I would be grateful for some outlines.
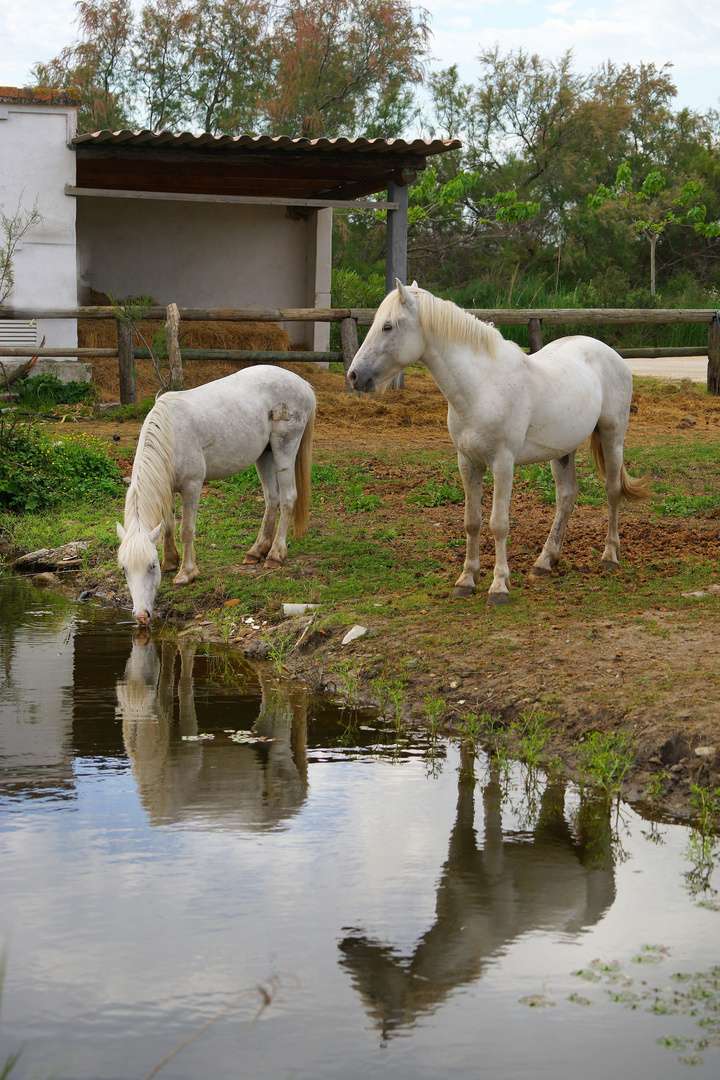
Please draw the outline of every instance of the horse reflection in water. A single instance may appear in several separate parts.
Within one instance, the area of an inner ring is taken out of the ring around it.
[[[251,734],[274,740],[269,743],[230,745],[225,740],[190,741],[199,734],[193,679],[196,645],[162,642],[160,647],[147,635],[136,635],[123,678],[117,685],[118,711],[122,718],[124,743],[143,806],[153,825],[182,822],[252,829],[274,828],[299,811],[307,795],[306,708],[303,687],[277,688],[263,671],[257,670],[262,700]],[[180,657],[180,674],[177,683],[178,715],[175,720],[175,682],[178,653]]]
[[[564,818],[564,786],[550,783],[543,793],[535,832],[503,836],[501,788],[494,774],[484,792],[484,847],[479,850],[474,825],[474,754],[465,747],[462,755],[456,821],[450,838],[448,855],[437,890],[435,922],[408,956],[353,929],[340,944],[341,962],[350,972],[368,1013],[385,1038],[425,1014],[432,1013],[453,991],[478,979],[488,961],[526,932],[538,930],[575,934],[597,922],[614,901],[615,891],[608,812],[586,836],[581,829],[574,833]]]

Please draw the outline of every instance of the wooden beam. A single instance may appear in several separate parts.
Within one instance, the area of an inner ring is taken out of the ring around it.
[[[119,378],[119,392],[121,404],[137,404],[136,382],[135,377],[133,349],[133,329],[130,322],[118,319],[116,323],[117,329]]]
[[[0,350],[0,357],[21,357],[36,356],[40,359],[47,357],[70,357],[83,359],[97,357],[117,357],[118,353],[117,348],[77,348],[70,347],[40,348],[36,346],[8,347],[2,346]]]
[[[358,338],[357,321],[352,318],[346,318],[341,323],[341,336],[343,355],[345,382],[345,387],[348,392],[353,392],[353,388],[348,380],[347,373],[358,350],[359,346]]]
[[[531,318],[528,323],[529,337],[529,351],[531,354],[541,350],[543,346],[541,324],[541,320],[536,318]]]
[[[68,184],[65,187],[65,195],[75,197],[93,197],[119,199],[253,205],[299,206],[317,209],[332,207],[359,209],[397,209],[397,204],[381,200],[368,200],[271,197],[159,191],[143,191],[131,189],[111,189],[84,187],[78,187]]]
[[[407,247],[408,225],[408,187],[391,180],[388,184],[387,191],[389,200],[397,203],[397,209],[389,210],[387,214],[386,239],[386,295],[396,288],[396,279],[400,280],[403,284],[407,284]],[[401,390],[404,386],[404,375],[401,371],[391,382],[390,386]]]
[[[715,317],[715,309],[465,309],[475,316],[498,326],[527,325],[531,318],[538,318],[546,325],[616,325],[709,324]],[[331,322],[341,323],[344,318],[356,318],[360,326],[372,325],[376,308],[349,308],[327,309],[305,308],[268,309],[246,308],[179,308],[182,321]],[[115,319],[115,309],[109,306],[46,309],[0,307],[0,319]],[[148,310],[146,318],[161,321],[166,319],[166,307],[155,306]]]
[[[720,397],[720,318],[715,310],[714,319],[709,325],[708,346],[707,389],[709,394]]]
[[[202,349],[181,347],[182,359],[188,361],[217,360],[296,363],[301,362],[343,362],[343,353],[339,351],[297,351],[293,350],[281,351]],[[145,349],[133,349],[133,359],[150,359],[150,352]]]
[[[167,306],[167,320],[165,326],[165,333],[169,364],[169,383],[171,390],[183,389],[183,378],[182,357],[178,342],[180,320],[179,311],[177,305],[173,303]]]

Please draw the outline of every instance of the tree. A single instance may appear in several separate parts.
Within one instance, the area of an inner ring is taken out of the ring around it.
[[[139,23],[132,40],[132,85],[134,93],[142,98],[145,108],[144,122],[151,131],[170,129],[190,121],[188,99],[190,84],[188,56],[192,50],[196,13],[181,0],[150,0],[141,10]]]
[[[403,0],[287,0],[280,12],[276,28],[274,84],[272,96],[266,101],[266,115],[272,131],[298,136],[354,134],[367,128],[399,106],[401,115],[407,112],[408,98],[403,92],[408,84],[416,84],[422,81],[429,34],[424,12]]]
[[[81,131],[108,128],[112,130],[128,126],[132,114],[131,93],[131,44],[133,33],[133,12],[130,0],[76,0],[78,15],[76,19],[80,34],[78,41],[62,50],[58,56],[47,64],[39,63],[32,68],[38,86],[75,87],[81,91],[81,106],[77,124]]]
[[[600,184],[595,193],[588,196],[588,205],[594,209],[600,209],[611,199],[628,218],[635,234],[644,238],[650,246],[650,290],[652,295],[656,296],[656,247],[669,225],[690,227],[708,239],[720,235],[720,222],[706,222],[707,211],[705,205],[697,203],[702,191],[702,183],[694,180],[676,181],[670,188],[663,174],[656,170],[649,173],[635,191],[632,186],[632,172],[629,163],[625,162],[618,168],[614,185],[610,187]]]
[[[192,48],[189,57],[190,88],[188,97],[191,103],[192,120],[205,131],[230,134],[257,131],[261,124],[264,100],[269,96],[273,65],[273,45],[271,33],[271,0],[199,0],[196,6]]]

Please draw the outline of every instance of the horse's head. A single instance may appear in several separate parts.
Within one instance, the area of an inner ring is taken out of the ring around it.
[[[415,282],[408,288],[396,279],[397,289],[385,298],[379,307],[372,325],[348,372],[348,379],[355,389],[365,392],[370,392],[386,388],[394,377],[411,364],[421,360],[425,351],[425,338],[421,322],[417,296],[418,288]]]
[[[118,563],[125,575],[133,606],[133,616],[139,624],[148,624],[151,620],[155,597],[161,578],[161,572],[156,545],[162,530],[162,523],[151,531],[138,524],[128,531],[118,522],[117,531],[120,542],[118,553]]]

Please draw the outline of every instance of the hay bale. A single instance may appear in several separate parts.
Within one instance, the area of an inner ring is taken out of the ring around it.
[[[179,342],[181,347],[192,348],[275,351],[288,351],[290,347],[290,334],[276,323],[199,321],[180,323]],[[101,320],[79,319],[78,324],[78,346],[86,348],[112,348],[117,346],[117,331],[115,320]],[[147,341],[164,329],[164,320],[143,320],[139,326],[140,332]],[[142,347],[136,336],[135,347]]]

